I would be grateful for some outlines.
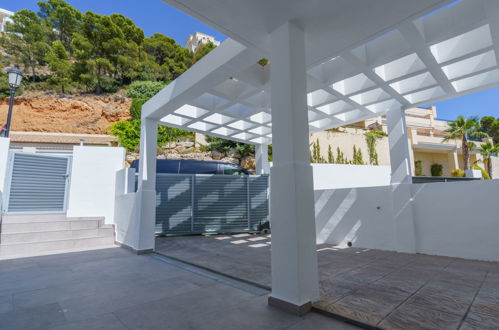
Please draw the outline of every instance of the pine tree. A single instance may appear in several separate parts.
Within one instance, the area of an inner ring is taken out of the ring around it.
[[[47,63],[53,74],[49,80],[52,84],[57,86],[61,88],[62,93],[65,93],[65,90],[71,80],[72,64],[69,58],[69,55],[61,41],[57,40],[58,41],[53,42],[50,50],[47,54],[45,59]]]

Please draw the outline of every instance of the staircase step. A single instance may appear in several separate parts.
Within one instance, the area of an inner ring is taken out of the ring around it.
[[[56,231],[69,230],[92,229],[98,229],[102,224],[102,220],[69,220],[64,221],[33,222],[11,223],[2,223],[0,228],[0,232],[5,234],[14,233],[22,233],[43,232]]]
[[[104,237],[94,237],[76,238],[57,240],[42,242],[21,243],[11,244],[4,244],[0,245],[0,257],[21,256],[28,256],[36,253],[54,251],[61,251],[73,249],[90,249],[98,247],[114,247],[114,236],[106,236]]]
[[[2,216],[1,221],[3,224],[26,223],[50,222],[71,221],[94,220],[99,220],[104,222],[104,217],[68,217],[64,214],[44,214],[22,215],[16,215],[8,214]]]
[[[17,223],[38,222],[48,222],[63,221],[67,221],[66,214],[62,213],[57,213],[55,214],[5,214],[1,216],[1,220],[3,224],[12,223]]]
[[[34,232],[6,233],[0,233],[0,243],[2,244],[28,243],[33,242],[43,242],[75,238],[104,237],[110,237],[114,236],[114,229],[111,225],[111,227],[91,229],[69,230],[44,231]]]

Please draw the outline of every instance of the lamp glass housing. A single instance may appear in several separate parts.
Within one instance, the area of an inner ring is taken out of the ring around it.
[[[19,87],[21,83],[23,77],[21,71],[17,68],[13,68],[8,71],[8,77],[9,85],[10,87],[15,89]]]

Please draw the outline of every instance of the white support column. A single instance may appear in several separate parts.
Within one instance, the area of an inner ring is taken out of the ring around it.
[[[392,173],[391,184],[412,183],[412,174],[410,160],[410,149],[408,139],[408,135],[405,117],[405,111],[401,108],[400,108],[390,110],[387,114],[388,138],[389,138],[390,156]]]
[[[266,144],[259,144],[257,145],[256,146],[255,154],[256,162],[256,174],[260,175],[261,174],[269,174],[270,172],[270,168],[268,158],[268,145]]]
[[[273,166],[271,170],[271,178],[272,274],[272,292],[269,298],[269,304],[300,314],[306,313],[311,307],[311,302],[319,298],[314,206],[313,182],[312,169],[309,159],[309,134],[306,97],[306,73],[304,32],[289,21],[271,33],[271,91],[273,150]]]
[[[139,178],[137,196],[140,211],[139,214],[138,224],[136,228],[138,232],[136,247],[132,247],[140,253],[150,252],[154,249],[155,243],[155,223],[156,201],[156,163],[158,122],[154,120],[143,118],[141,125],[140,159],[139,166]]]
[[[393,200],[394,232],[397,251],[409,253],[417,253],[416,248],[414,218],[412,203],[412,169],[409,143],[404,108],[391,109],[387,114],[387,122],[390,151],[391,167],[392,170],[391,177]]]

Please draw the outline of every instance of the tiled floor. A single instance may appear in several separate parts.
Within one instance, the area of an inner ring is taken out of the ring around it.
[[[354,327],[315,313],[300,318],[267,306],[267,296],[246,291],[224,284],[219,280],[203,276],[160,260],[154,255],[137,256],[121,248],[107,249],[0,261],[0,330],[61,329],[103,330],[126,329],[259,329],[354,329]]]
[[[370,325],[386,329],[499,329],[499,263],[493,263],[424,255],[404,254],[384,251],[353,248],[342,249],[322,244],[318,248],[321,296],[322,300],[315,304],[315,307]],[[265,286],[270,286],[270,237],[243,234],[231,236],[201,236],[166,238],[157,239],[157,250],[164,254],[212,269]]]

